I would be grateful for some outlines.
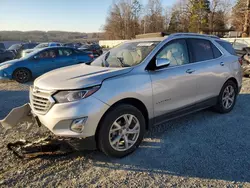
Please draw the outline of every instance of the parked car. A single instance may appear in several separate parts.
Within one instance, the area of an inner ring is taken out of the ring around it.
[[[0,43],[0,49],[6,50],[4,49],[6,49],[4,43]]]
[[[78,49],[82,51],[91,52],[92,52],[95,57],[97,57],[103,54],[102,48],[98,45],[100,44],[86,44],[84,45],[83,45],[79,48]]]
[[[37,45],[33,48],[32,49],[24,50],[22,52],[22,57],[24,57],[28,54],[36,50],[45,48],[49,47],[53,47],[62,46],[62,44],[60,43],[54,42],[51,42],[47,43],[41,43]]]
[[[114,157],[123,157],[134,151],[142,141],[144,133],[153,125],[160,124],[174,118],[207,108],[214,107],[219,113],[228,113],[233,109],[242,85],[242,75],[241,66],[231,44],[211,35],[185,34],[172,34],[167,38],[142,39],[128,41],[112,49],[95,60],[89,65],[77,65],[52,71],[36,79],[30,91],[30,107],[26,105],[15,110],[16,114],[20,109],[28,113],[32,110],[34,117],[32,121],[45,126],[57,136],[86,138],[107,155]],[[8,118],[1,122],[4,124]],[[13,117],[10,113],[8,117]]]
[[[8,49],[8,51],[10,51],[14,53],[15,54],[15,58],[19,59],[19,57],[20,59],[22,55],[22,51],[27,49],[31,49],[35,47],[38,43],[20,43],[22,44],[17,44],[11,45]]]
[[[88,54],[75,49],[64,47],[50,47],[35,51],[20,59],[13,60],[5,62],[0,65],[0,79],[13,79],[21,83],[25,83],[29,81],[33,78],[37,77],[51,70],[63,67],[77,64],[82,63],[91,62],[93,58],[93,54]]]
[[[76,48],[77,49],[81,47],[83,45],[80,43],[66,43],[64,44],[63,45],[63,46],[68,47]]]
[[[239,56],[241,58],[242,62],[243,76],[245,76],[249,77],[250,75],[250,48],[248,47],[246,48],[244,48],[244,52],[243,55]]]
[[[13,52],[5,50],[0,48],[0,63],[10,60],[14,59],[15,56]]]
[[[246,47],[247,49],[249,45],[246,43],[241,42],[243,41],[238,41],[238,43],[235,39],[235,41],[230,44],[232,44],[234,49],[235,49],[236,54],[240,57],[243,57],[241,56],[245,55],[246,51]]]

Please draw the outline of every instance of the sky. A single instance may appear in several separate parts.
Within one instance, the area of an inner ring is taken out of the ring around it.
[[[39,30],[45,31],[52,30],[68,31],[87,32],[100,32],[102,27],[105,23],[106,17],[113,0],[0,0],[0,30],[18,30],[22,31]],[[164,7],[167,6],[171,6],[176,0],[161,0]],[[148,0],[141,0],[144,4]]]

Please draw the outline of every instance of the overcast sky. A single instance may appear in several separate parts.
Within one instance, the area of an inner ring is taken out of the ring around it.
[[[0,0],[0,30],[19,30],[23,31],[36,30],[41,30],[45,31],[52,30],[70,31],[89,32],[97,32],[101,31],[101,26],[104,25],[105,21],[109,8],[113,1],[114,0]],[[172,5],[176,0],[161,0],[164,7]],[[147,2],[147,0],[142,0],[143,4]]]

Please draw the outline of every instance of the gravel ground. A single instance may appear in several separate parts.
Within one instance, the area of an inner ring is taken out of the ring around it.
[[[6,132],[0,127],[0,134],[1,138],[0,147],[0,158],[1,162],[0,169],[0,187],[43,187],[47,186],[52,187],[100,187],[179,187],[250,187],[250,118],[249,114],[250,108],[250,78],[244,78],[243,87],[234,110],[231,113],[223,115],[206,110],[155,127],[145,135],[145,139],[138,150],[129,156],[122,159],[112,159],[108,158],[98,151],[87,151],[77,152],[66,156],[54,157],[42,157],[34,159],[24,160],[17,159],[13,154],[7,151],[6,146],[8,142],[23,138],[33,139],[50,134],[44,127],[39,132],[37,129],[30,133],[19,133],[15,131]],[[12,108],[23,104],[28,101],[28,89],[30,84],[24,85],[9,81],[4,82],[0,82],[0,119],[4,117]]]

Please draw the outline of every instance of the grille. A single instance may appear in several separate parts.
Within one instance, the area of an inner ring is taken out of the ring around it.
[[[33,111],[39,114],[46,114],[53,105],[54,103],[53,97],[52,99],[51,95],[52,93],[49,91],[39,90],[41,89],[31,87],[30,90],[30,100]]]

